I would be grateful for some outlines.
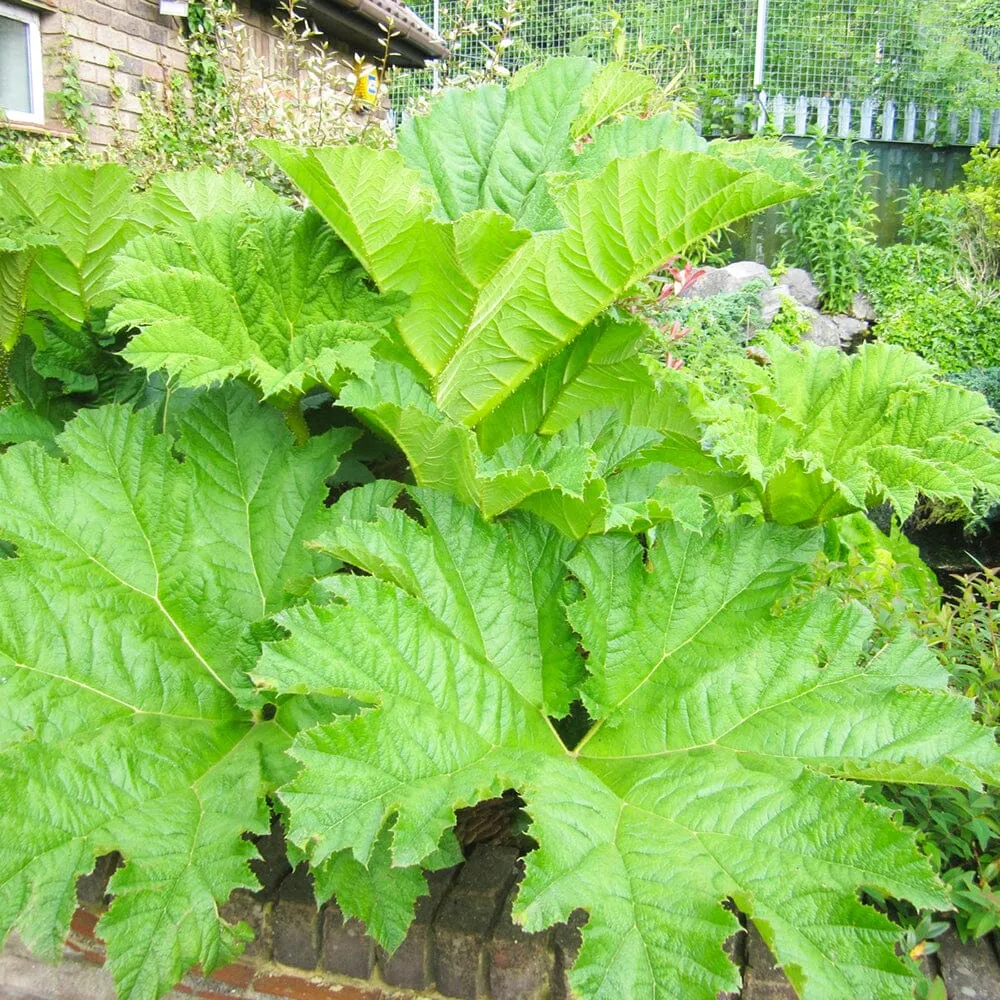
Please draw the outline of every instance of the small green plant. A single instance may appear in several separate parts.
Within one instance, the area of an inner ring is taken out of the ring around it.
[[[872,171],[871,158],[852,141],[838,141],[818,135],[811,150],[811,169],[818,182],[813,192],[787,206],[781,226],[786,238],[781,251],[788,261],[811,271],[822,293],[821,305],[828,312],[845,312],[850,309],[854,295],[860,288],[863,251],[874,242],[875,204],[869,189],[869,177]]]
[[[71,38],[67,35],[62,39],[60,57],[62,69],[59,89],[55,96],[55,102],[63,122],[73,133],[75,142],[83,149],[88,141],[88,133],[91,117],[88,101],[82,87],[79,71],[79,60],[74,53]]]
[[[746,347],[762,324],[760,294],[765,285],[760,281],[752,281],[736,292],[714,296],[706,299],[669,299],[669,308],[658,307],[653,303],[639,311],[651,325],[653,349],[662,357],[679,361],[709,394],[742,397],[745,389],[737,370],[738,364],[745,356]]]
[[[901,210],[900,242],[929,246],[948,251],[954,249],[958,229],[961,224],[963,199],[957,190],[941,191],[926,189],[916,184],[911,184],[897,201]]]
[[[785,343],[793,346],[799,343],[809,333],[811,328],[808,319],[804,316],[795,299],[782,295],[780,299],[780,307],[768,327],[769,332]]]

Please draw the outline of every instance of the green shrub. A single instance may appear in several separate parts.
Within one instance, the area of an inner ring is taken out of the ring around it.
[[[990,570],[955,578],[958,592],[942,599],[940,589],[914,549],[896,530],[887,537],[861,516],[840,522],[839,541],[817,560],[808,589],[828,589],[846,600],[860,600],[873,610],[880,631],[889,636],[915,632],[935,651],[954,689],[976,700],[978,717],[988,726],[1000,725],[1000,643],[995,622],[1000,609],[1000,571]],[[876,785],[869,788],[868,798],[899,811],[901,819],[920,831],[919,841],[953,892],[954,914],[948,914],[963,940],[985,935],[1000,926],[1000,790],[994,787],[981,790],[919,786]],[[918,911],[882,900],[895,915],[915,927],[922,923]]]
[[[983,283],[1000,281],[1000,150],[988,148],[985,142],[972,149],[971,159],[964,167],[966,179],[961,189],[966,206],[964,224],[959,238],[968,258],[975,278]]]
[[[878,318],[874,331],[880,340],[902,346],[921,355],[946,372],[962,372],[970,368],[1000,366],[1000,299],[983,303],[966,290],[956,274],[954,253],[929,246],[899,244],[885,248],[871,248],[864,254],[864,283]]]
[[[654,341],[661,355],[667,353],[683,362],[685,367],[711,395],[743,395],[743,385],[737,370],[738,363],[745,357],[745,349],[761,325],[761,306],[760,295],[765,283],[754,280],[735,293],[718,295],[705,299],[673,299],[668,309],[652,312],[651,319],[657,318],[660,323],[655,325]],[[688,332],[677,339],[671,339],[675,323]]]
[[[828,312],[845,312],[850,309],[853,297],[860,287],[863,251],[874,242],[875,204],[870,193],[868,179],[872,169],[870,156],[850,141],[845,142],[819,137],[811,148],[810,167],[818,183],[810,194],[793,202],[787,207],[781,227],[785,234],[782,252],[788,262],[809,269],[821,292],[821,306]]]
[[[934,246],[953,255],[953,268],[957,275],[966,279],[964,285],[977,302],[988,302],[1000,295],[1000,197],[1000,151],[990,149],[983,143],[973,149],[969,160],[963,167],[965,180],[947,191],[924,191],[913,184],[903,199],[903,224],[900,238],[915,245]]]

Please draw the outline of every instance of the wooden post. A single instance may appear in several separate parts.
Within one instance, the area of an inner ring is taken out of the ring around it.
[[[959,118],[958,113],[953,111],[948,115],[948,140],[949,144],[953,145],[957,144],[958,136]]]
[[[925,128],[925,141],[929,143],[934,143],[937,139],[937,130],[940,111],[936,105],[928,107]]]
[[[873,135],[873,123],[875,115],[875,102],[873,98],[869,97],[862,102],[861,115],[861,120],[859,133],[861,140],[870,140]]]
[[[806,96],[800,95],[796,101],[795,116],[795,129],[794,134],[801,137],[806,135],[808,120],[808,100]]]
[[[773,102],[772,119],[776,130],[779,135],[785,134],[786,101],[784,95],[780,94],[775,97]]]
[[[760,90],[757,95],[757,101],[759,109],[756,127],[757,132],[761,132],[765,129],[768,119],[768,96],[766,91]]]
[[[818,98],[817,105],[817,126],[821,134],[827,134],[829,127],[829,123],[831,108],[829,98]]]
[[[894,137],[894,133],[896,113],[896,105],[894,101],[890,100],[885,103],[883,111],[882,128],[882,140],[886,142],[892,142]]]
[[[916,134],[917,116],[918,113],[916,103],[912,101],[907,104],[905,111],[904,120],[903,140],[911,143],[915,141]]]
[[[982,114],[981,109],[977,107],[972,109],[970,113],[968,140],[968,145],[972,146],[978,144],[980,140],[981,130]]]
[[[845,139],[850,136],[851,128],[852,104],[851,99],[845,98],[840,103],[839,113],[838,132],[839,137]]]
[[[997,109],[992,112],[989,140],[989,145],[993,147],[1000,146],[1000,109]]]

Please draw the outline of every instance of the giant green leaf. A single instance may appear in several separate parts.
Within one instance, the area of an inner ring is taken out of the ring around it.
[[[370,373],[373,366],[371,350],[398,309],[398,297],[380,296],[365,287],[365,274],[316,213],[277,206],[260,213],[213,214],[203,220],[175,223],[175,234],[152,235],[133,241],[117,259],[111,282],[118,301],[108,318],[112,329],[140,328],[123,353],[131,363],[153,372],[163,368],[178,385],[193,387],[241,375],[259,385],[264,396],[298,396],[318,383],[336,390],[348,373]]]
[[[249,934],[220,920],[217,909],[235,887],[257,885],[245,862],[257,852],[242,836],[268,827],[265,793],[289,771],[284,752],[293,729],[282,715],[267,723],[258,710],[245,672],[258,654],[250,626],[290,603],[302,580],[330,570],[330,559],[303,546],[317,532],[328,477],[353,438],[352,431],[333,432],[296,449],[278,414],[260,407],[248,389],[234,386],[200,398],[179,417],[179,440],[155,433],[153,413],[112,406],[85,412],[69,423],[57,442],[64,459],[51,458],[36,445],[17,445],[0,457],[0,536],[15,547],[16,557],[0,561],[0,939],[14,926],[28,946],[47,957],[58,958],[74,907],[73,881],[92,867],[95,856],[119,850],[126,862],[110,883],[116,900],[98,926],[122,1000],[156,1000],[195,962],[207,970],[232,960]]]
[[[432,198],[416,173],[405,168],[398,153],[353,147],[303,151],[268,142],[263,147],[300,187],[363,264],[384,292],[401,291],[410,295],[410,307],[397,323],[404,344],[431,380],[434,402],[445,414],[469,426],[481,421],[581,332],[634,283],[693,242],[741,217],[801,192],[798,184],[775,179],[763,168],[733,166],[712,154],[659,149],[628,159],[614,161],[593,178],[566,181],[553,193],[565,227],[535,234],[517,229],[511,216],[477,210],[451,223],[431,219]]]
[[[19,313],[5,308],[0,313],[0,343],[12,344],[20,334],[25,312],[43,312],[67,327],[80,327],[102,291],[113,256],[132,237],[148,228],[142,216],[140,199],[131,192],[134,178],[128,170],[112,163],[93,168],[71,165],[45,168],[29,164],[0,170],[0,219],[45,237],[45,241],[33,240],[21,250],[0,250],[0,303],[16,295],[13,282],[26,280],[24,291],[18,296],[23,306]],[[10,260],[8,254],[18,255],[20,262]]]
[[[452,221],[480,209],[496,210],[513,217],[520,226],[535,230],[562,227],[547,175],[596,174],[614,159],[656,149],[706,151],[709,145],[688,125],[665,113],[649,119],[621,117],[634,110],[658,87],[653,78],[615,63],[599,69],[591,59],[563,56],[518,73],[509,86],[482,86],[470,91],[450,87],[433,100],[428,114],[410,116],[400,131],[398,147],[407,166],[417,171],[423,183],[435,193],[435,215]]]
[[[475,504],[488,520],[516,508],[532,510],[574,539],[612,529],[643,530],[661,521],[676,519],[694,528],[701,524],[703,512],[697,488],[689,482],[675,485],[670,479],[675,470],[664,450],[668,438],[655,428],[663,414],[650,414],[652,421],[644,422],[639,413],[624,421],[617,409],[588,409],[553,435],[539,435],[532,426],[521,433],[506,433],[500,443],[487,452],[482,449],[474,432],[439,411],[427,391],[407,368],[397,363],[379,362],[371,379],[355,379],[346,386],[338,401],[399,444],[417,483],[448,491],[465,502]],[[616,399],[595,397],[592,405],[615,403]]]
[[[235,170],[220,174],[204,166],[196,170],[156,175],[143,197],[142,206],[145,220],[157,230],[166,231],[180,229],[190,222],[200,221],[210,215],[227,215],[239,213],[264,214],[274,210],[281,202],[279,196],[259,182],[249,182]]]
[[[946,905],[946,894],[912,840],[884,811],[863,803],[851,776],[960,784],[998,775],[1000,756],[990,734],[971,723],[971,703],[948,692],[944,673],[929,650],[909,639],[866,647],[873,624],[866,610],[820,598],[777,618],[770,611],[820,544],[816,532],[738,521],[697,534],[667,525],[648,548],[628,536],[604,536],[573,546],[528,514],[487,525],[474,511],[439,493],[414,490],[419,519],[348,496],[319,545],[371,575],[342,575],[329,581],[335,604],[291,609],[278,617],[290,637],[267,646],[256,673],[260,683],[278,690],[354,696],[374,705],[368,712],[300,733],[291,750],[304,769],[279,793],[290,812],[290,836],[318,865],[348,849],[361,864],[376,855],[388,831],[395,865],[429,864],[459,808],[514,787],[525,800],[537,849],[529,854],[514,912],[529,930],[541,930],[582,907],[590,914],[571,981],[584,1000],[713,999],[740,986],[722,945],[740,926],[722,903],[731,898],[754,920],[801,995],[808,999],[904,1000],[912,995],[913,974],[894,949],[900,929],[857,899],[863,885],[931,908]],[[594,723],[576,748],[565,746],[547,718],[582,692]],[[566,594],[552,562],[566,558],[584,593],[564,617]],[[586,651],[586,679],[578,689],[580,647]]]
[[[399,134],[399,148],[408,166],[419,171],[424,183],[435,190],[445,218],[454,220],[477,209],[495,209],[519,219],[536,211],[538,198],[544,196],[543,174],[569,169],[572,159],[572,125],[580,112],[583,96],[596,71],[596,64],[585,58],[550,59],[537,69],[518,76],[511,87],[492,85],[469,90],[449,88],[435,101],[429,114],[410,116]]]
[[[787,524],[813,524],[888,501],[903,520],[912,512],[919,494],[956,502],[971,510],[976,495],[1000,496],[1000,437],[986,426],[993,415],[982,396],[937,379],[932,368],[918,356],[891,345],[867,344],[852,356],[806,344],[796,351],[773,339],[766,344],[771,361],[766,368],[748,364],[745,375],[750,392],[750,407],[715,399],[697,407],[708,449],[747,475],[758,505],[768,519]]]

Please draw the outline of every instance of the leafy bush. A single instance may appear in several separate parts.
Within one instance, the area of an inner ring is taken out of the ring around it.
[[[859,600],[873,611],[880,634],[897,637],[913,630],[935,651],[954,689],[977,700],[977,715],[987,726],[1000,724],[1000,649],[995,624],[1000,601],[1000,576],[995,569],[955,578],[959,590],[944,599],[932,573],[924,566],[916,549],[893,527],[890,537],[883,534],[862,515],[839,522],[836,537],[814,564],[806,593],[833,592],[845,600]],[[919,830],[919,842],[952,890],[954,913],[949,915],[963,940],[989,933],[1000,925],[1000,828],[996,787],[978,790],[908,785],[879,785],[870,787],[867,798],[897,810],[907,823]],[[893,914],[917,929],[927,923],[915,909],[883,900]]]
[[[964,166],[965,180],[947,191],[922,191],[914,184],[904,198],[902,237],[914,245],[932,246],[950,253],[953,257],[952,266],[958,284],[979,305],[988,304],[1000,297],[1000,166],[1000,155],[984,143],[972,149],[970,160]]]
[[[976,279],[982,282],[1000,282],[1000,151],[988,148],[985,142],[972,149],[971,160],[963,167],[967,178],[961,188],[965,203],[965,222],[960,238]]]
[[[872,248],[865,254],[864,283],[878,318],[875,332],[879,340],[898,345],[920,354],[946,372],[962,372],[973,367],[989,367],[1000,365],[1000,338],[995,334],[1000,325],[1000,299],[983,303],[970,293],[955,274],[955,252],[929,246],[897,244],[886,248]]]
[[[930,247],[945,251],[954,251],[962,214],[962,197],[956,189],[945,191],[926,189],[916,184],[911,184],[899,201],[901,209],[900,242]]]
[[[810,194],[791,203],[785,211],[782,228],[786,235],[781,251],[789,262],[809,269],[821,291],[821,304],[824,310],[835,313],[848,311],[860,286],[862,254],[874,241],[875,205],[869,190],[868,179],[872,169],[870,156],[850,141],[840,142],[820,136],[815,139],[811,152],[811,170],[819,182]]]
[[[740,985],[722,945],[740,927],[728,899],[754,920],[803,997],[910,997],[916,971],[896,950],[899,927],[858,900],[859,887],[940,909],[949,897],[910,833],[860,798],[859,779],[977,788],[1000,775],[1000,751],[924,645],[877,635],[867,610],[815,594],[778,613],[824,542],[817,524],[883,494],[905,509],[916,487],[958,501],[1000,482],[998,440],[982,428],[983,402],[893,347],[868,348],[854,359],[767,342],[773,365],[757,370],[752,427],[704,401],[688,375],[657,370],[640,351],[647,327],[609,316],[608,307],[705,231],[805,190],[795,162],[767,145],[707,146],[669,121],[614,117],[574,153],[571,128],[579,115],[620,103],[596,69],[578,61],[549,65],[508,93],[491,89],[441,102],[477,128],[426,129],[416,151],[268,146],[315,206],[302,213],[226,178],[171,178],[135,201],[137,226],[91,297],[70,296],[85,343],[101,310],[128,345],[115,358],[170,371],[121,371],[144,387],[129,403],[71,405],[61,432],[0,454],[0,774],[0,934],[15,926],[30,948],[57,958],[74,906],[72,884],[103,853],[123,855],[99,929],[121,998],[154,1000],[195,962],[207,971],[232,959],[250,932],[217,916],[232,889],[257,885],[247,865],[274,801],[295,855],[310,861],[320,902],[333,897],[389,951],[402,941],[428,870],[456,863],[455,810],[512,788],[524,799],[533,841],[516,904],[517,920],[536,930],[588,909],[572,986],[583,997],[715,997]],[[4,257],[0,292],[37,286],[29,320],[48,316],[41,237]],[[394,483],[363,469],[353,448],[365,424],[395,443],[409,460]],[[574,706],[585,735],[565,742],[556,729]],[[549,97],[529,116],[516,95],[535,85]],[[64,256],[75,277],[98,246]],[[491,154],[476,158],[469,140],[489,135]],[[78,210],[96,222],[104,201],[91,198]],[[721,516],[705,516],[703,489],[714,493]],[[26,323],[16,347],[36,343]]]

